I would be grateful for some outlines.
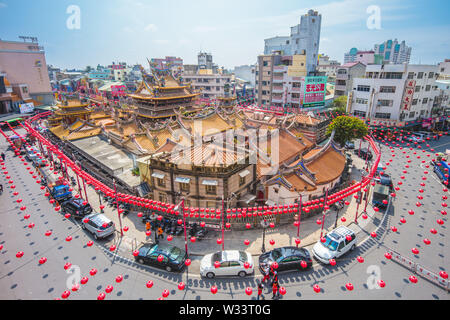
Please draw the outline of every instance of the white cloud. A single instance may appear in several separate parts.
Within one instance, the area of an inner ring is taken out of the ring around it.
[[[156,32],[158,29],[156,25],[152,24],[148,24],[144,29],[145,31]]]

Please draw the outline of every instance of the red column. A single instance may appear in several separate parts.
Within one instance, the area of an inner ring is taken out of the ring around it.
[[[123,237],[123,231],[121,218],[119,210],[119,204],[117,194],[117,192],[115,180],[113,180],[114,188],[114,193],[116,201],[118,215],[120,227],[121,236]]]

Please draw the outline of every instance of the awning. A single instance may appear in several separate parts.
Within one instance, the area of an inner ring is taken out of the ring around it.
[[[251,202],[256,199],[256,195],[249,194],[245,194],[245,195],[241,197],[239,201],[243,202],[248,205]]]
[[[239,176],[242,178],[250,174],[250,171],[249,170],[245,170],[241,172],[240,171]]]
[[[152,175],[152,177],[158,178],[159,179],[163,179],[165,175],[165,174],[160,173],[156,172],[155,171]]]
[[[217,186],[218,184],[219,183],[215,180],[203,180],[202,183],[204,185]]]
[[[187,185],[190,181],[190,178],[181,177],[177,177],[175,180],[175,182],[182,183],[186,183]]]
[[[148,182],[144,182],[137,186],[137,191],[140,197],[145,197],[150,191],[150,189],[147,183]]]

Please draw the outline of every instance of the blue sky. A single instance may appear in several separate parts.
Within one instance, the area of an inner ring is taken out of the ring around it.
[[[17,40],[19,35],[36,36],[45,48],[47,63],[64,68],[83,68],[88,65],[109,64],[113,61],[125,61],[131,64],[140,63],[147,67],[146,58],[174,55],[183,58],[185,63],[196,63],[196,56],[199,50],[211,52],[215,63],[230,69],[237,65],[256,63],[256,56],[263,52],[265,38],[290,34],[290,27],[299,23],[301,15],[312,9],[319,11],[322,15],[320,51],[341,62],[346,51],[353,47],[360,49],[372,49],[374,44],[389,39],[405,40],[407,44],[413,47],[411,63],[435,64],[450,57],[450,21],[447,16],[450,11],[450,1],[434,0],[295,0],[207,0],[108,0],[0,0],[0,38],[4,40]],[[78,5],[81,11],[81,23],[79,31],[66,28],[66,21],[69,17],[66,11],[69,5]],[[369,16],[366,10],[370,5],[377,5],[381,11],[381,29],[368,29],[366,22]]]

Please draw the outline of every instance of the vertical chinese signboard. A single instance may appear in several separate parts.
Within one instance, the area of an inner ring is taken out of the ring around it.
[[[326,88],[327,80],[327,76],[309,76],[305,78],[304,90],[303,103],[303,108],[313,107],[317,107],[325,105]]]
[[[416,80],[408,80],[406,83],[402,103],[402,110],[406,110],[409,111],[411,107],[412,102],[415,89]]]

